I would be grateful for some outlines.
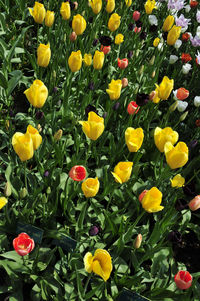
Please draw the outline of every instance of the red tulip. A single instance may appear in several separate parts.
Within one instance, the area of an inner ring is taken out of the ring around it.
[[[191,274],[187,271],[182,271],[182,270],[180,271],[176,274],[174,278],[176,285],[179,289],[183,289],[184,290],[189,288],[192,284],[192,278]]]
[[[28,234],[24,233],[22,233],[18,235],[18,237],[13,240],[13,246],[15,250],[20,256],[24,256],[28,254],[34,249],[35,245],[34,240],[30,238]]]
[[[183,33],[182,36],[182,40],[183,42],[187,42],[188,41],[190,37],[189,33]]]
[[[193,8],[197,6],[199,4],[198,1],[192,0],[190,2],[190,7]]]
[[[75,181],[83,181],[86,177],[86,170],[84,166],[82,166],[76,165],[72,167],[69,173],[69,177],[73,179]]]
[[[134,21],[138,21],[140,18],[140,12],[138,11],[134,11],[132,17]]]
[[[190,209],[190,210],[195,211],[199,209],[200,207],[200,195],[198,195],[190,201],[188,205]]]
[[[128,59],[126,58],[122,59],[122,60],[118,58],[118,67],[121,69],[125,69],[128,65]]]
[[[183,100],[187,98],[189,95],[189,91],[187,89],[183,88],[179,88],[177,91],[176,96],[179,100]]]
[[[137,114],[137,111],[138,113],[140,107],[135,103],[137,102],[131,101],[128,106],[127,109],[127,111],[129,115],[133,115],[134,113]]]
[[[104,55],[108,54],[110,52],[111,48],[111,46],[107,46],[101,45],[101,46],[100,50],[105,53],[104,54]]]
[[[192,56],[191,58],[190,54],[186,53],[182,53],[181,58],[182,62],[185,63],[186,63],[192,60]]]
[[[141,31],[141,27],[137,27],[137,25],[134,29],[135,34],[136,33],[139,33]]]

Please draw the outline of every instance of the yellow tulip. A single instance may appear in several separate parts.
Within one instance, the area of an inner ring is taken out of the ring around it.
[[[110,88],[106,89],[106,91],[109,95],[111,100],[115,100],[119,99],[119,98],[121,94],[122,85],[122,81],[120,79],[116,80],[112,79],[111,84],[110,82],[109,87]]]
[[[119,45],[120,44],[124,41],[124,35],[122,34],[117,34],[115,38],[115,44]]]
[[[95,179],[93,178],[89,178],[84,181],[83,182],[81,186],[83,192],[86,198],[97,196],[95,195],[98,193],[100,184],[97,177]]]
[[[74,72],[79,71],[81,69],[82,63],[82,55],[80,50],[79,50],[75,52],[73,50],[68,60],[68,64],[71,71]]]
[[[38,80],[35,80],[32,85],[31,85],[29,89],[25,90],[24,94],[25,94],[28,100],[34,107],[38,108],[42,108],[48,96],[48,90],[47,88],[42,81]]]
[[[101,11],[102,7],[102,0],[89,0],[89,4],[91,7],[93,11],[93,13],[97,14]]]
[[[21,161],[24,161],[28,160],[32,158],[34,153],[33,142],[29,133],[24,134],[19,132],[17,132],[13,135],[12,140],[12,144],[15,151],[19,157]]]
[[[155,92],[155,96],[154,94],[152,101],[155,103],[159,103],[160,102],[160,98],[158,96],[158,88],[156,88],[154,92]]]
[[[133,162],[120,162],[115,166],[114,171],[115,172],[111,172],[115,179],[115,181],[121,184],[128,181],[131,175],[132,170]]]
[[[44,5],[38,2],[35,2],[35,4],[33,8],[29,8],[29,13],[30,11],[31,16],[33,16],[35,22],[39,24],[42,24],[44,20],[46,13],[46,9],[45,11]]]
[[[89,252],[86,253],[84,257],[84,262],[85,270],[89,273],[93,272],[101,277],[105,281],[107,281],[109,278],[112,271],[112,260],[110,255],[106,250],[102,249],[97,249],[94,254],[94,256]]]
[[[144,136],[143,129],[141,128],[137,128],[135,129],[131,127],[128,127],[125,132],[125,138],[126,144],[129,150],[129,152],[136,152],[140,149],[143,142]]]
[[[163,129],[159,128],[161,127],[156,127],[155,131],[154,132],[154,141],[156,146],[160,152],[164,152],[164,147],[166,142],[171,142],[173,146],[178,140],[179,136],[179,134],[170,127],[167,127]]]
[[[174,85],[174,81],[172,78],[171,80],[166,76],[164,76],[162,81],[160,85],[156,85],[158,93],[158,97],[163,100],[167,100],[170,95],[172,90],[173,90]]]
[[[169,15],[165,20],[163,24],[162,30],[165,32],[169,31],[173,25],[174,23],[174,16],[170,15]]]
[[[86,22],[84,18],[85,17],[83,17],[79,14],[78,14],[73,17],[72,26],[73,31],[78,35],[82,35],[86,28]]]
[[[104,118],[99,117],[95,112],[91,111],[90,111],[88,115],[88,121],[80,121],[78,122],[82,125],[82,129],[86,136],[92,140],[97,140],[102,134],[104,130]]]
[[[115,8],[115,0],[108,0],[107,3],[106,7],[106,11],[109,13],[113,13],[112,12]]]
[[[171,186],[177,188],[184,186],[185,182],[185,178],[182,177],[181,174],[177,174],[177,175],[172,178],[174,179],[170,179],[171,183]]]
[[[63,19],[66,20],[70,19],[71,15],[71,10],[69,2],[62,2],[60,10],[60,13]]]
[[[174,45],[175,43],[178,39],[180,35],[181,31],[181,26],[178,26],[174,25],[170,30],[168,33],[167,38],[167,44],[170,45]]]
[[[4,197],[0,197],[0,209],[2,209],[7,203],[8,202],[6,198]]]
[[[37,62],[38,66],[43,67],[47,67],[49,63],[51,56],[50,44],[48,43],[47,45],[44,44],[40,44],[37,50]]]
[[[26,133],[30,134],[31,138],[33,142],[33,147],[34,151],[39,147],[42,142],[42,138],[37,129],[36,130],[33,126],[29,125],[28,124],[27,131]]]
[[[125,0],[126,6],[129,7],[131,6],[132,2],[132,0]]]
[[[52,11],[47,10],[47,12],[45,18],[45,24],[47,27],[51,27],[53,25],[55,17],[54,12]]]
[[[143,208],[149,213],[157,212],[163,210],[164,207],[160,205],[162,201],[162,193],[155,187],[153,187],[149,190],[148,190],[144,196],[141,201],[142,205]]]
[[[183,142],[180,142],[174,147],[172,143],[171,142],[167,142],[164,147],[164,150],[166,158],[167,163],[171,169],[174,169],[182,167],[187,163],[188,159],[188,153],[189,153],[187,145]]]
[[[90,66],[92,63],[92,55],[90,54],[84,54],[84,60],[83,58],[84,63],[86,66]]]
[[[160,42],[160,38],[156,37],[158,38],[155,38],[153,42],[153,46],[156,47],[158,46]]]
[[[104,56],[105,58],[104,52],[96,50],[93,58],[93,65],[94,69],[98,70],[102,69],[104,62]]]
[[[120,27],[120,23],[121,15],[120,17],[117,13],[113,13],[110,17],[108,22],[108,26],[109,30],[113,32],[118,29],[119,25]]]
[[[147,0],[144,6],[145,8],[146,14],[151,14],[154,8],[158,8],[156,6],[156,1],[154,0]]]

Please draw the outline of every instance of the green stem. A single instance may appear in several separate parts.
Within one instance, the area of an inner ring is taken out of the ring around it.
[[[25,183],[25,187],[28,193],[27,177],[26,168],[26,162],[24,162],[24,173]]]
[[[88,278],[84,289],[83,296],[85,296],[89,282],[92,276],[92,274],[91,272]]]

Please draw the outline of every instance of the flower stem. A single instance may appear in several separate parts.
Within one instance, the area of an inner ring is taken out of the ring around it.
[[[83,296],[85,296],[87,289],[89,283],[92,275],[92,274],[91,272],[88,278],[84,289]]]

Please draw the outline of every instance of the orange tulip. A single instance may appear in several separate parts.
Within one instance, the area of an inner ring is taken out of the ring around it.
[[[182,100],[186,99],[189,95],[189,91],[187,89],[183,88],[179,88],[177,91],[176,98],[177,96],[178,100]]]

